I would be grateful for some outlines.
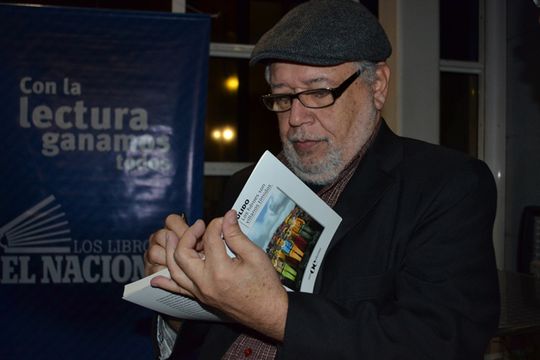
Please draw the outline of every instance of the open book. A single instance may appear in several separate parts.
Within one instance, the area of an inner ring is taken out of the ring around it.
[[[341,221],[340,217],[323,201],[272,154],[266,151],[258,162],[233,206],[237,213],[240,226],[245,235],[267,253],[285,288],[290,291],[312,292],[322,260],[330,242]],[[167,315],[185,319],[208,320],[227,320],[211,309],[207,309],[195,300],[157,288],[150,287],[150,279],[159,275],[170,277],[166,269],[135,282],[125,285],[123,299]],[[230,257],[235,255],[229,251]]]

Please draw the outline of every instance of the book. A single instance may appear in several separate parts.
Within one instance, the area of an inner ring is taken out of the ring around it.
[[[272,154],[267,150],[259,160],[239,195],[233,206],[237,213],[239,225],[245,235],[267,253],[283,284],[287,291],[313,292],[317,276],[325,253],[331,240],[341,221],[341,217],[291,171]],[[125,285],[123,299],[173,317],[188,319],[216,321],[227,321],[226,317],[188,297],[176,294],[150,286],[150,279],[159,275],[170,277],[168,270],[164,270]],[[235,256],[233,252],[227,249],[230,257]]]

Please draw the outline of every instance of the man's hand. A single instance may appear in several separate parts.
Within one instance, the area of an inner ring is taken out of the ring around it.
[[[166,258],[166,249],[167,239],[171,238],[178,239],[178,234],[182,235],[189,228],[182,216],[174,214],[167,216],[165,223],[165,227],[159,230],[150,236],[148,248],[144,255],[144,267],[145,275],[147,276],[166,268],[167,263]],[[171,327],[177,331],[179,330],[181,324],[181,320],[173,318],[169,316],[163,316],[163,317]]]
[[[236,212],[232,209],[222,218],[215,219],[205,228],[204,223],[199,220],[181,234],[175,232],[176,236],[168,236],[166,243],[166,261],[172,280],[161,278],[153,278],[152,285],[185,295],[194,297],[201,302],[217,309],[241,323],[265,335],[280,341],[283,339],[288,303],[287,295],[276,272],[265,253],[243,234],[236,220]],[[224,242],[236,254],[235,258],[228,257]]]
[[[185,222],[183,216],[175,214],[171,214],[166,219],[164,228],[157,231],[150,236],[148,248],[144,255],[144,267],[145,277],[166,268],[166,250],[167,239],[171,237],[177,238],[178,236],[182,236],[184,232],[188,229],[188,225]]]

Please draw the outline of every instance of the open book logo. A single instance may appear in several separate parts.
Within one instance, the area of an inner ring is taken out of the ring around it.
[[[55,197],[51,195],[28,209],[0,228],[0,247],[7,253],[70,253],[70,246],[65,245],[71,242],[69,223],[65,218],[65,213],[61,211],[61,205],[55,203]]]

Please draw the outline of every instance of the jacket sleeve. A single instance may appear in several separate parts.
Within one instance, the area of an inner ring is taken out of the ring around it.
[[[394,294],[390,300],[381,301],[362,300],[344,303],[323,294],[289,293],[289,306],[284,341],[279,351],[280,359],[443,359],[482,359],[487,343],[497,328],[500,305],[497,274],[492,243],[492,232],[496,206],[496,189],[490,170],[481,162],[471,159],[460,172],[450,177],[436,189],[421,210],[416,213],[409,230],[399,241],[404,248],[403,255],[396,263],[394,282]],[[356,284],[349,284],[351,290]]]

